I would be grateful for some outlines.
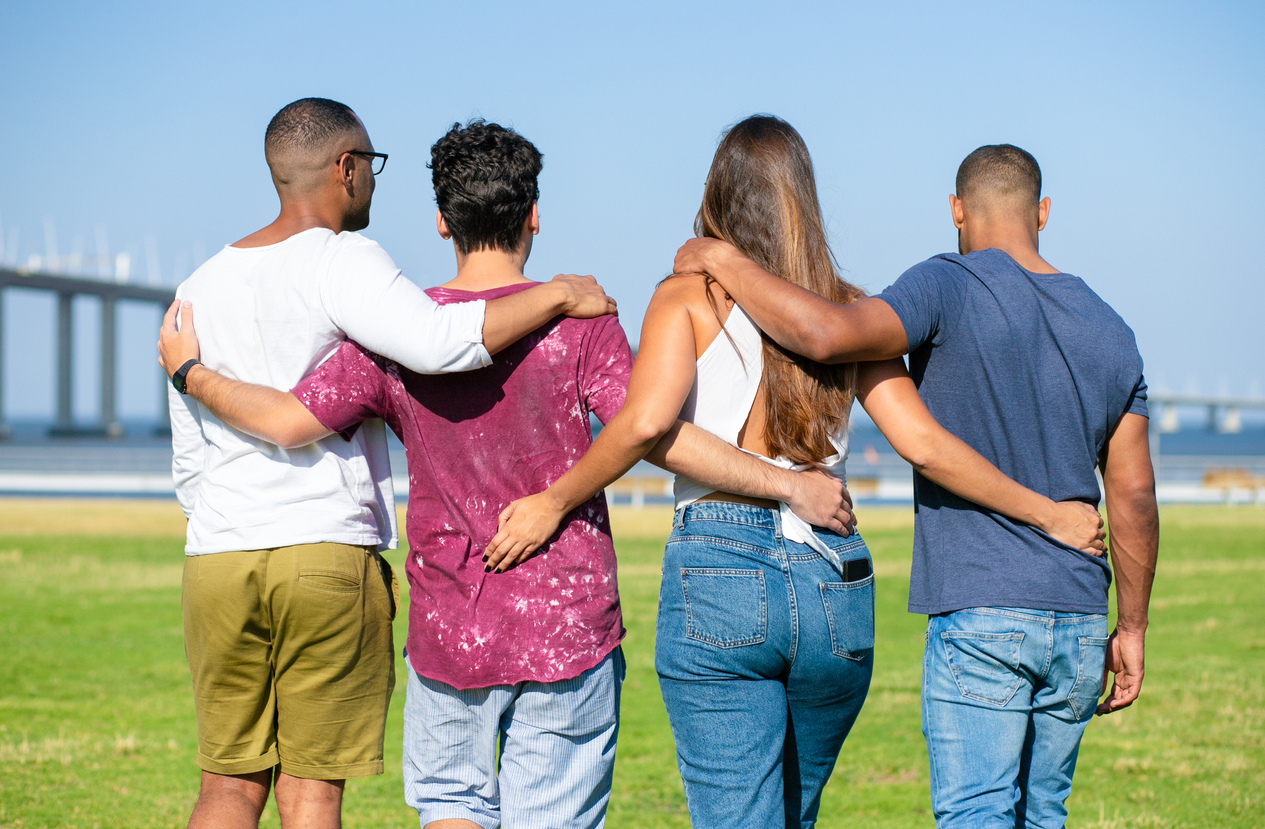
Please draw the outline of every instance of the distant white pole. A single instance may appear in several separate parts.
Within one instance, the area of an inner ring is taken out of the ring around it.
[[[18,245],[20,237],[18,227],[15,226],[10,229],[6,249],[8,252],[8,264],[12,267],[16,267],[19,258]]]
[[[4,245],[5,239],[3,231],[3,225],[0,221],[0,265],[7,263],[7,258],[5,254],[6,253]]]
[[[97,276],[102,279],[108,279],[112,276],[107,231],[105,224],[98,224],[95,229],[95,233],[97,264]]]
[[[189,275],[188,264],[188,254],[183,250],[177,251],[175,270],[175,281],[178,283],[183,281]]]
[[[150,285],[162,285],[158,247],[155,233],[147,233],[145,239],[147,263],[147,280]]]
[[[46,217],[44,221],[45,240],[46,250],[46,259],[45,266],[49,273],[60,273],[60,264],[58,259],[55,226],[54,221],[52,217]]]
[[[127,283],[130,277],[131,263],[131,255],[127,252],[121,252],[116,255],[114,262],[114,271],[115,281],[119,283]]]
[[[82,274],[83,266],[85,257],[84,254],[86,242],[84,236],[80,234],[75,234],[72,238],[72,242],[71,253],[67,259],[65,267],[70,272],[78,274]]]
[[[192,247],[193,253],[193,271],[202,265],[207,259],[205,245],[202,240],[195,240]]]

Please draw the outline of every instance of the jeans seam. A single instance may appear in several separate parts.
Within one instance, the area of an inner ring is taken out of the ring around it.
[[[1045,659],[1040,676],[1043,680],[1047,680],[1051,666],[1055,646],[1054,637],[1054,627],[1053,623],[1046,625],[1047,641],[1047,646]]]
[[[797,596],[795,590],[789,561],[786,556],[785,541],[781,535],[779,525],[779,533],[776,539],[776,547],[782,568],[787,590],[791,637],[788,654],[788,669],[794,666],[798,650],[799,626]]]

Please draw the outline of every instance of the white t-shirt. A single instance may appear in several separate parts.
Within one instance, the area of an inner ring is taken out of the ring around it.
[[[259,248],[224,247],[178,288],[176,296],[193,304],[202,360],[207,367],[230,378],[287,391],[334,352],[346,337],[419,373],[464,371],[488,366],[492,360],[482,344],[483,301],[439,306],[404,276],[381,246],[358,234],[317,228],[299,233],[280,243]],[[366,422],[349,443],[335,435],[303,448],[286,450],[226,426],[195,400],[169,389],[173,450],[173,474],[178,500],[188,519],[186,553],[191,555],[326,542],[395,548],[398,539],[385,428],[380,420]]]

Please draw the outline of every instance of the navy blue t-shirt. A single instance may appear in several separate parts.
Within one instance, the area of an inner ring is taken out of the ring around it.
[[[878,296],[899,316],[908,338],[909,370],[929,411],[939,422],[1017,482],[1056,501],[1078,500],[1097,505],[1101,496],[1094,469],[1105,442],[1125,412],[1148,415],[1143,367],[1133,332],[1110,306],[1074,275],[1029,273],[1001,250],[988,249],[965,255],[943,254],[916,265]],[[1106,612],[1111,575],[1108,562],[1059,543],[1034,528],[991,512],[957,496],[915,473],[915,535],[909,611],[934,615],[976,606],[1011,607],[1082,613]]]

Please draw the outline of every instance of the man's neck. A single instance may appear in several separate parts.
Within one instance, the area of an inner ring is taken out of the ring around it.
[[[307,202],[283,202],[279,215],[272,223],[231,245],[238,248],[261,247],[279,243],[299,233],[315,228],[326,228],[337,234],[343,232],[346,218],[339,209],[317,203]]]
[[[971,248],[970,252],[992,248],[1005,252],[1019,265],[1030,272],[1050,274],[1060,273],[1059,269],[1054,267],[1041,257],[1034,239],[1027,229],[994,224],[981,230],[974,230],[970,236]]]
[[[457,253],[458,270],[457,276],[440,287],[473,292],[484,291],[516,284],[529,282],[522,272],[525,263],[519,253],[507,253],[503,251],[486,249],[464,254]]]

